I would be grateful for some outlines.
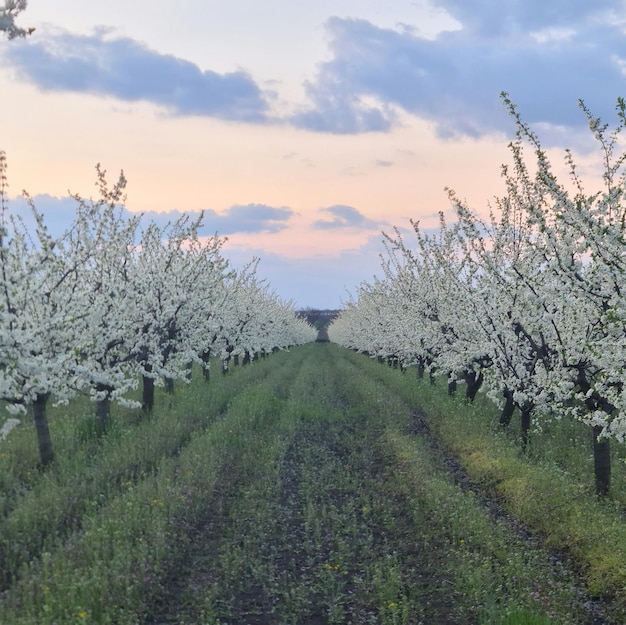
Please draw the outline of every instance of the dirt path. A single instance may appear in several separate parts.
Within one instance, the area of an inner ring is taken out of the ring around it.
[[[534,548],[542,548],[541,539],[531,532],[517,519],[506,511],[498,501],[488,495],[482,487],[471,479],[457,459],[446,451],[430,431],[422,414],[418,411],[413,411],[411,432],[421,438],[442,460],[455,483],[465,492],[476,493],[483,507],[497,523],[503,524],[514,534],[518,536]],[[612,625],[607,615],[611,607],[604,601],[589,595],[581,581],[576,581],[576,599],[587,616],[586,625]],[[555,572],[555,577],[567,576],[574,579],[577,575],[571,563],[565,554],[553,552],[548,552],[549,561]]]

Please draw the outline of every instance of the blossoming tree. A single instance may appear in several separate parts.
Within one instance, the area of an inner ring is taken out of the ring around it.
[[[438,237],[426,237],[417,230],[418,244],[415,253],[398,236],[390,238],[389,258],[384,262],[387,283],[359,287],[359,297],[328,330],[349,345],[370,352],[384,343],[386,351],[415,352],[415,364],[445,371],[452,377],[467,370],[484,374],[486,391],[497,401],[505,400],[500,422],[506,423],[516,405],[522,416],[523,444],[527,444],[532,414],[537,419],[570,416],[590,425],[593,433],[596,486],[599,495],[608,492],[610,481],[609,439],[626,439],[626,394],[623,380],[626,357],[626,207],[623,199],[626,188],[626,152],[619,153],[621,134],[626,124],[626,103],[620,99],[617,105],[618,124],[613,133],[580,102],[600,151],[603,169],[602,188],[591,193],[585,191],[570,152],[565,152],[570,179],[560,183],[538,138],[523,121],[511,101],[502,94],[518,130],[510,146],[514,165],[502,169],[508,193],[497,200],[488,220],[482,220],[451,191],[450,196],[458,221],[452,228],[442,223]],[[380,306],[381,296],[373,299],[371,294],[394,293],[396,321],[392,305]],[[399,323],[405,331],[389,346],[390,329]],[[529,147],[534,157],[525,154]]]
[[[58,401],[67,401],[75,391],[72,367],[75,356],[73,349],[76,326],[84,321],[84,309],[79,279],[88,256],[67,254],[68,244],[67,236],[52,238],[33,202],[28,198],[36,225],[34,231],[29,231],[18,217],[9,213],[5,189],[5,153],[0,154],[0,397],[7,402],[7,407],[14,412],[24,412],[27,406],[32,406],[42,466],[50,463],[54,457],[46,414],[46,404],[53,394]]]

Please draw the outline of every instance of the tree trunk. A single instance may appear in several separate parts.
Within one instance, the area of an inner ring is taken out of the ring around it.
[[[457,381],[455,376],[454,378],[452,374],[450,374],[448,378],[448,384],[447,391],[449,396],[453,396],[456,394],[457,388]]]
[[[175,394],[174,393],[174,379],[166,376],[164,379],[164,382],[165,392],[171,395]]]
[[[607,438],[599,440],[599,436],[602,431],[602,427],[598,426],[592,426],[594,462],[594,472],[596,493],[599,498],[608,495],[610,484],[611,467],[610,448],[610,444]],[[590,411],[600,409],[607,415],[614,413],[615,407],[597,392],[593,391],[584,401],[586,408]],[[578,371],[577,382],[579,387],[583,393],[588,394],[591,388],[587,378],[587,373],[581,365]]]
[[[113,390],[111,387],[105,384],[98,384],[95,389],[99,394],[104,392],[104,398],[96,401],[96,426],[99,434],[104,434],[109,427],[109,424],[111,420],[111,394]]]
[[[54,455],[47,417],[46,405],[51,393],[44,393],[37,395],[33,403],[33,414],[37,437],[39,450],[40,466],[43,468],[47,467],[54,459]]]
[[[419,379],[423,379],[424,377],[425,370],[425,366],[423,357],[418,357],[417,362],[417,376]]]
[[[211,355],[210,349],[203,351],[201,358],[203,365],[202,367],[203,371],[203,376],[207,383],[210,379],[210,353]]]
[[[503,393],[506,401],[499,418],[499,425],[503,427],[509,427],[515,407],[513,399],[513,394],[506,388]]]
[[[604,497],[608,495],[610,486],[611,468],[610,445],[609,439],[605,438],[599,440],[599,436],[602,430],[601,426],[593,426],[592,430],[593,434],[594,470],[596,493],[598,497]]]
[[[482,385],[484,378],[482,372],[469,371],[464,374],[464,378],[467,384],[466,393],[466,399],[471,403],[473,402],[479,390]]]
[[[107,398],[100,400],[96,401],[96,410],[97,428],[99,433],[104,433],[107,429],[110,422],[110,400],[107,396]]]
[[[526,453],[530,437],[531,421],[531,416],[534,406],[533,404],[525,404],[520,408],[521,412],[521,430],[522,450]]]
[[[96,401],[96,420],[98,433],[104,433],[108,428],[110,421],[110,389],[104,387],[98,386],[97,391],[107,391],[106,396],[102,399]]]
[[[146,412],[152,412],[154,404],[154,378],[144,375],[142,378],[143,385],[142,400],[142,409]]]
[[[239,366],[239,354],[235,354],[233,357],[233,365],[235,366]]]

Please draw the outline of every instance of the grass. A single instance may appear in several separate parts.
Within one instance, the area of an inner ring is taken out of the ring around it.
[[[2,579],[0,606],[3,625],[86,623],[125,625],[327,624],[331,623],[525,625],[586,623],[574,575],[552,557],[540,540],[531,540],[488,509],[479,493],[457,485],[445,455],[415,430],[414,409],[419,402],[428,413],[428,426],[459,456],[471,474],[532,526],[526,499],[547,497],[542,489],[549,483],[554,502],[574,500],[580,504],[561,519],[553,509],[553,523],[578,529],[579,559],[598,522],[609,532],[620,530],[614,505],[597,505],[580,479],[552,459],[524,458],[512,451],[514,434],[493,433],[488,412],[446,397],[411,377],[331,344],[310,344],[213,378],[208,385],[198,376],[172,397],[163,395],[150,419],[131,411],[116,410],[110,431],[100,437],[90,430],[92,406],[77,402],[50,419],[58,459],[47,473],[36,472],[30,428],[20,426],[0,447],[1,520],[0,549]],[[611,572],[625,563],[615,548],[587,580],[607,592]],[[555,531],[543,534],[547,547],[560,546]],[[535,467],[561,477],[535,478]]]
[[[479,395],[474,405],[468,405],[461,395],[448,398],[444,379],[432,386],[427,380],[416,380],[413,370],[404,374],[372,362],[365,367],[372,375],[386,379],[397,394],[420,408],[431,431],[462,464],[472,478],[539,537],[547,547],[571,560],[581,575],[591,596],[614,603],[612,610],[618,623],[626,619],[626,527],[623,514],[626,503],[626,475],[623,469],[626,452],[624,445],[612,444],[613,477],[610,497],[604,501],[597,500],[594,493],[592,443],[590,431],[582,423],[555,420],[537,424],[527,454],[521,452],[519,427],[515,423],[506,431],[497,426],[497,409],[488,399]]]

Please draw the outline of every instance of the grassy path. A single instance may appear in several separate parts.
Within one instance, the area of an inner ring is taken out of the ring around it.
[[[0,597],[0,622],[7,625],[92,623],[96,625],[323,625],[329,624],[590,625],[575,578],[556,560],[491,512],[477,492],[457,485],[444,456],[416,428],[414,399],[398,390],[395,373],[334,345],[311,344],[235,371],[204,386],[200,380],[173,400],[171,408],[102,441],[91,460],[34,480],[20,497],[5,499],[5,520],[20,519],[29,537],[47,520],[42,541],[24,539],[21,549],[27,558],[4,574],[5,588]],[[65,522],[63,499],[72,488],[75,496],[76,523]],[[11,545],[10,537],[0,538],[0,554]],[[45,493],[48,512],[35,504]],[[49,492],[53,480],[60,499]]]
[[[334,347],[314,345],[301,349],[308,354],[293,378],[269,429],[254,435],[257,444],[245,475],[234,469],[226,476],[213,502],[215,513],[194,541],[182,578],[175,576],[167,587],[163,608],[148,619],[150,625],[182,623],[275,625],[361,624],[517,623],[584,622],[584,616],[576,608],[575,590],[567,574],[551,565],[547,554],[530,548],[504,525],[498,526],[473,494],[464,493],[454,485],[441,457],[414,436],[411,407],[399,400],[394,392],[359,369],[359,359]]]

